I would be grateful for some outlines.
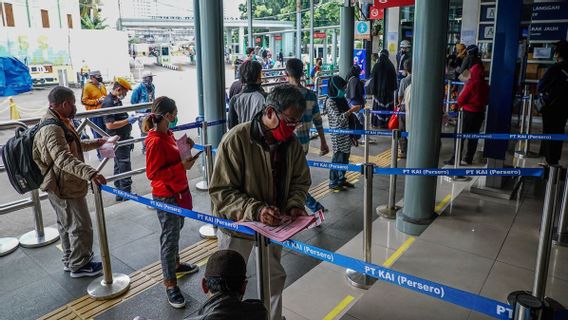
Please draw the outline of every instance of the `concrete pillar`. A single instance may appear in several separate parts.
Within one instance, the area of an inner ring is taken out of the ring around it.
[[[400,27],[400,7],[392,7],[387,10],[386,14],[387,18],[386,33],[385,31],[387,49],[389,52],[390,59],[396,67],[397,64],[396,57],[400,37],[399,33]],[[415,15],[415,21],[416,19],[416,13]]]
[[[325,39],[324,39],[323,56],[322,58],[324,63],[328,63],[328,38],[327,34]]]
[[[275,46],[274,35],[270,34],[269,36],[268,34],[268,46],[270,49],[273,55],[273,59],[276,58],[277,52],[274,50],[276,49]]]
[[[193,0],[194,10],[195,46],[196,53],[195,58],[197,60],[196,67],[197,86],[198,92],[198,117],[204,117],[203,92],[203,86],[202,59],[201,28],[201,20],[200,7],[199,0]]]
[[[245,34],[244,27],[239,27],[239,38],[238,42],[239,46],[239,53],[244,55],[245,54],[246,54],[245,38]]]
[[[309,60],[308,65],[311,70],[311,67],[314,63],[314,5],[313,0],[310,0],[310,45]]]
[[[301,60],[301,41],[302,35],[301,28],[302,30],[301,11],[301,5],[302,1],[301,0],[297,0],[296,3],[296,44],[295,53],[297,58]]]
[[[331,48],[332,52],[332,64],[335,66],[337,66],[337,31],[334,27],[332,35],[332,44]]]
[[[463,0],[462,15],[461,30],[461,34],[460,38],[462,43],[466,45],[474,44],[476,43],[479,26],[478,20],[479,18],[480,4],[481,0]]]
[[[225,74],[223,58],[223,0],[199,0],[201,19],[200,23],[202,35],[201,40],[202,51],[208,54],[203,54],[201,58],[203,70],[208,70],[209,74],[216,75],[209,77],[203,77],[203,104],[205,108],[204,112],[206,121],[212,121],[226,119],[225,100]],[[215,147],[218,145],[224,133],[224,126],[214,126],[209,128],[208,133],[208,142]]]
[[[248,46],[251,47],[255,47],[254,37],[253,32],[253,27],[252,4],[252,0],[247,0],[247,7],[248,27]]]
[[[341,30],[340,37],[341,37],[340,48],[339,75],[344,78],[350,73],[353,63],[354,39],[354,8],[351,4],[351,0],[346,0],[343,7],[341,7],[340,14],[340,26]]]
[[[413,59],[413,74],[412,99],[418,107],[412,109],[411,121],[409,125],[410,131],[407,168],[437,168],[439,158],[441,121],[442,117],[440,103],[443,98],[444,75],[447,23],[449,0],[417,0],[415,8]],[[396,225],[398,230],[411,235],[419,235],[433,221],[435,204],[437,177],[419,176],[405,176],[404,205],[403,209],[397,213]]]

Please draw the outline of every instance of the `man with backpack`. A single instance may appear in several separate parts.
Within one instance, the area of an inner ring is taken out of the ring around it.
[[[96,276],[102,273],[102,266],[100,262],[94,262],[92,249],[93,241],[92,225],[87,204],[85,197],[88,191],[88,181],[98,184],[106,184],[106,179],[94,168],[84,162],[83,152],[89,151],[100,147],[105,143],[105,139],[89,140],[81,141],[79,136],[72,124],[76,111],[74,92],[69,88],[57,86],[48,94],[49,109],[42,119],[33,140],[32,155],[44,178],[40,188],[47,192],[49,200],[56,213],[58,229],[63,249],[63,270],[70,273],[73,278]],[[54,124],[42,125],[43,121]]]

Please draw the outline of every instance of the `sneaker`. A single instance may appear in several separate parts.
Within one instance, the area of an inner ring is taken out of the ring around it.
[[[342,186],[348,188],[355,188],[355,185],[349,182],[345,181],[346,182],[343,182]]]
[[[344,191],[346,190],[345,187],[338,185],[334,186],[329,186],[329,188],[330,190],[338,192],[339,191]]]
[[[170,289],[166,289],[167,296],[169,304],[173,307],[178,309],[181,308],[185,307],[186,302],[185,299],[180,290],[178,286],[175,287]]]
[[[461,160],[460,163],[461,166],[467,166],[472,165],[472,162],[470,161]]]
[[[99,262],[93,262],[91,261],[76,271],[71,271],[70,276],[70,277],[74,278],[87,277],[99,276],[98,275],[102,274],[102,264]]]
[[[65,272],[69,272],[72,270],[66,265],[64,265],[63,270]]]
[[[117,202],[123,202],[129,200],[126,198],[124,198],[120,196],[115,196],[116,203]]]
[[[450,159],[442,162],[445,164],[446,165],[454,165],[454,159]]]
[[[180,263],[178,267],[176,269],[176,276],[178,279],[188,274],[190,274],[198,272],[199,268],[198,266],[193,264],[187,263]]]
[[[406,159],[406,153],[399,152],[398,154],[398,158],[401,159]]]

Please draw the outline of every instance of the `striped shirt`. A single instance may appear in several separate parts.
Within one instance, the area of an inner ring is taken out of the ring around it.
[[[302,145],[304,151],[306,154],[309,150],[310,138],[310,130],[313,122],[316,129],[322,129],[322,120],[318,104],[317,103],[317,96],[313,91],[306,88],[301,87],[300,90],[304,93],[304,97],[306,101],[306,109],[302,117],[300,126],[296,128],[295,133],[298,140]]]
[[[326,101],[326,110],[328,111],[328,115],[329,127],[332,129],[349,129],[349,112],[340,112],[336,103],[333,99],[328,98]],[[351,153],[351,140],[349,135],[345,134],[331,134],[332,147],[334,152]]]

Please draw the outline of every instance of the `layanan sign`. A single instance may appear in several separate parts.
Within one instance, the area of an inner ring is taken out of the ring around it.
[[[398,7],[411,6],[415,4],[415,0],[374,0],[374,7],[378,9],[383,9],[391,7]]]

